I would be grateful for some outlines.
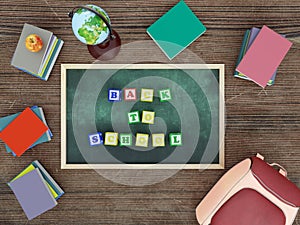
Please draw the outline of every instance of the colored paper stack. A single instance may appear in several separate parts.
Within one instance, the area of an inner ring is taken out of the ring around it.
[[[284,36],[277,33],[266,26],[262,26],[264,27],[260,29],[254,27],[251,29],[246,31],[244,37],[239,56],[237,62],[237,67],[234,76],[240,78],[253,81],[264,88],[267,85],[273,85],[274,83],[277,72],[277,69],[293,43],[287,40]]]
[[[12,180],[8,184],[8,185],[14,193],[16,197],[24,211],[28,219],[30,220],[51,209],[57,205],[57,200],[65,193],[61,188],[54,180],[39,162],[37,160],[33,162],[18,175]]]
[[[27,150],[39,144],[50,141],[53,136],[46,122],[43,110],[41,107],[34,106],[31,108],[27,108],[21,113],[16,113],[16,114],[0,118],[0,138],[5,144],[6,149],[8,153],[11,153],[15,156],[20,156]]]
[[[25,23],[21,34],[19,40],[18,44],[11,62],[11,65],[23,71],[39,78],[46,81],[49,77],[51,71],[58,56],[64,42],[56,37],[52,32],[30,25]],[[43,45],[42,49],[37,52],[32,52],[27,49],[25,43],[27,37],[32,34],[38,35],[42,39]]]

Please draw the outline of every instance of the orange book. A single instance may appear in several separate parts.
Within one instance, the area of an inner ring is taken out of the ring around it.
[[[26,108],[23,112],[6,127],[0,134],[0,139],[8,145],[13,151],[17,156],[20,156],[36,141],[49,129],[35,114],[30,108]]]

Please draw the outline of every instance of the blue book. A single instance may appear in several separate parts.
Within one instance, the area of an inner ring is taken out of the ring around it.
[[[58,200],[64,193],[64,192],[61,188],[51,176],[46,170],[39,162],[40,161],[36,160],[35,161],[31,163],[35,168],[38,168],[41,173],[43,177],[46,181],[53,189],[57,194],[58,196],[54,199]]]
[[[34,218],[51,209],[57,205],[57,203],[46,184],[39,169],[34,169],[34,170],[13,181],[8,184],[11,189],[14,193],[16,197],[24,211],[28,219],[30,220]]]
[[[0,118],[0,131],[1,131],[15,119],[20,113],[17,113],[12,115]],[[42,135],[31,147],[31,148],[39,144],[50,141],[53,135],[50,129]],[[30,108],[32,109],[32,111],[43,121],[46,126],[48,126],[47,125],[42,108],[40,107],[34,106]],[[10,152],[14,155],[15,155],[11,149],[6,145],[5,144],[6,150],[9,154]]]

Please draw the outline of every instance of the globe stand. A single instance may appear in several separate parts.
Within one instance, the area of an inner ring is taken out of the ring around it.
[[[96,45],[87,45],[88,50],[92,56],[96,59],[103,60],[108,60],[112,59],[119,53],[121,45],[121,40],[118,34],[115,30],[112,30],[112,33],[114,37],[113,39],[109,39],[109,40],[103,43]]]

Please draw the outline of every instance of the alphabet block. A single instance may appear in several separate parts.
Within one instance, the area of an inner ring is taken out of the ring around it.
[[[105,145],[116,146],[118,145],[118,133],[112,132],[106,132],[105,135],[105,141],[104,143]]]
[[[165,90],[161,90],[159,91],[160,101],[163,102],[168,101],[172,99],[171,92],[171,90],[169,89],[163,89]]]
[[[143,111],[142,114],[142,123],[153,124],[154,124],[155,112],[147,111]]]
[[[136,144],[134,145],[141,147],[148,147],[148,144],[149,136],[150,135],[146,134],[137,133],[136,136]]]
[[[181,146],[182,144],[182,134],[180,133],[170,133],[169,136],[170,140],[169,140],[170,142],[170,146]]]
[[[141,89],[141,101],[144,102],[153,102],[153,100],[154,90],[152,89]]]
[[[94,134],[90,134],[89,136],[89,140],[90,146],[95,146],[104,144],[103,143],[103,137],[101,132],[98,132]]]
[[[126,88],[122,91],[124,91],[124,101],[136,101],[137,99],[137,97],[136,88]]]
[[[131,124],[139,123],[140,122],[140,118],[139,113],[138,111],[133,111],[135,112],[129,112],[128,115],[128,123]]]
[[[119,135],[120,145],[121,146],[131,146],[132,144],[132,135],[130,134],[126,134],[122,133]]]
[[[152,143],[153,147],[164,147],[165,145],[165,134],[163,133],[159,133],[161,134],[152,134]]]
[[[121,90],[117,89],[109,89],[108,92],[108,101],[112,102],[116,102],[121,101]]]

